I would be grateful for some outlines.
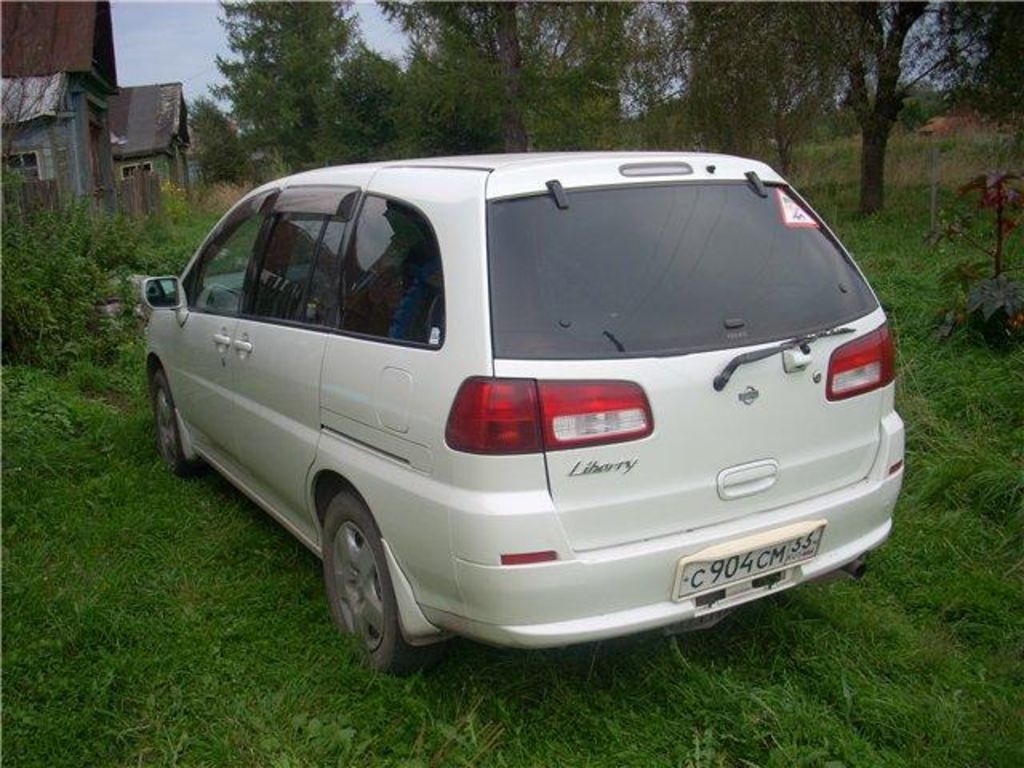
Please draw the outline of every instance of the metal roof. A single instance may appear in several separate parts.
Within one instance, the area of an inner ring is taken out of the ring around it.
[[[40,3],[11,1],[2,3],[2,69],[4,78],[50,75],[62,72],[86,73],[95,72],[112,88],[117,86],[116,68],[109,2],[66,2]]]
[[[67,76],[64,72],[49,75],[3,78],[2,85],[2,117],[4,125],[24,123],[40,117],[53,117],[66,108]]]
[[[169,151],[176,136],[182,144],[189,144],[186,109],[181,82],[120,88],[119,92],[109,99],[110,121],[114,158],[123,159]]]

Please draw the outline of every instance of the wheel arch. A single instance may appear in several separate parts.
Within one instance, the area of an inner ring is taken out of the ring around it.
[[[377,527],[378,535],[380,532],[379,525],[370,507],[363,496],[351,481],[335,470],[325,468],[318,471],[315,476],[312,485],[312,495],[317,522],[322,532],[326,510],[331,501],[338,493],[345,492],[350,494],[362,504]]]
[[[146,367],[147,381],[151,381],[156,372],[164,369],[162,362],[155,352],[148,352],[146,359]]]
[[[312,496],[322,541],[324,520],[328,505],[338,493],[348,493],[362,505],[374,527],[383,547],[397,605],[400,631],[405,642],[412,646],[422,646],[431,645],[448,638],[450,634],[433,624],[425,618],[416,599],[414,590],[405,572],[384,535],[370,506],[354,484],[336,470],[324,468],[317,472],[312,481]]]

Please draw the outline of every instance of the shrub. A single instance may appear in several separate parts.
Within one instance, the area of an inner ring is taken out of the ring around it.
[[[1018,223],[1019,210],[1024,209],[1024,191],[1021,187],[1021,176],[1009,173],[991,172],[976,177],[960,188],[959,196],[976,196],[975,213],[982,216],[991,212],[991,246],[977,231],[979,227],[972,216],[959,216],[946,230],[943,236],[984,254],[986,258],[981,261],[962,261],[947,272],[944,281],[958,286],[960,291],[953,307],[946,312],[940,335],[949,335],[957,325],[966,324],[978,329],[986,340],[997,343],[1024,339],[1024,282],[1011,279],[1009,274],[1024,265],[1010,263],[1010,253],[1020,254]]]
[[[185,189],[168,180],[161,183],[160,187],[161,195],[161,204],[163,215],[171,222],[177,224],[185,220],[188,216],[190,211],[188,197]]]
[[[79,202],[56,212],[44,211],[9,218],[4,224],[2,236],[3,272],[3,358],[5,363],[25,363],[60,372],[77,360],[110,361],[128,333],[135,333],[130,314],[131,302],[120,302],[121,310],[106,315],[97,307],[112,297],[128,295],[126,285],[115,277],[125,275],[137,258],[138,226],[125,219],[92,214],[87,204]]]

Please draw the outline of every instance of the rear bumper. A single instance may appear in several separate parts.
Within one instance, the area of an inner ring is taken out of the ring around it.
[[[456,576],[464,608],[462,616],[422,607],[427,620],[447,630],[493,644],[529,648],[554,647],[646,631],[709,615],[831,573],[883,543],[890,533],[893,510],[902,484],[902,468],[890,475],[873,475],[857,484],[800,503],[709,528],[638,543],[577,554],[574,559],[529,566],[501,567],[456,560]],[[676,565],[681,558],[715,545],[805,520],[827,519],[828,523],[818,554],[812,561],[790,567],[778,584],[729,596],[710,605],[698,606],[693,598],[676,602],[672,597]],[[902,457],[902,438],[898,450]]]

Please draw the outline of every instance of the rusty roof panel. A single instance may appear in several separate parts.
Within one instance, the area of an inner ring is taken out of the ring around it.
[[[60,72],[89,72],[94,70],[112,86],[116,87],[116,70],[109,2],[63,2],[45,3],[23,2],[2,2],[2,68],[4,77],[18,77],[54,74]]]

